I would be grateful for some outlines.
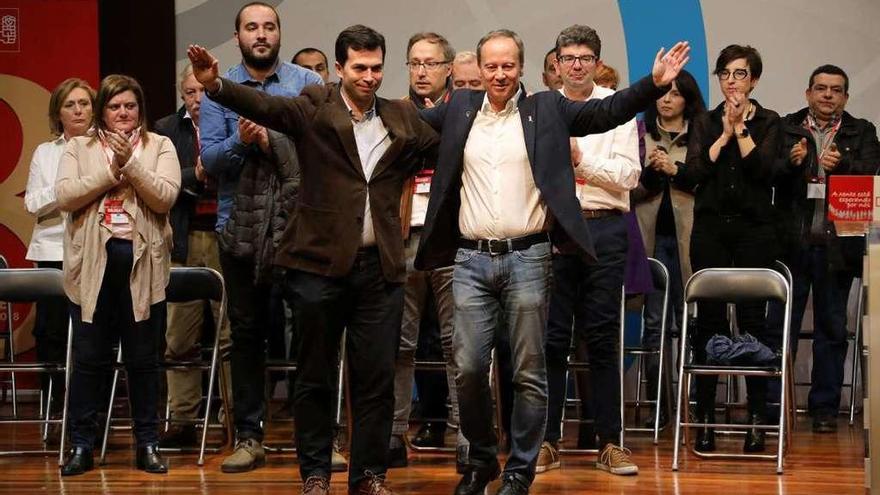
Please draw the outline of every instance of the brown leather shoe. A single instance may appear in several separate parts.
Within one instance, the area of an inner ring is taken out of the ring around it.
[[[384,476],[377,476],[367,471],[364,478],[359,481],[356,485],[349,487],[349,495],[394,495],[394,493],[386,484]]]
[[[330,495],[330,486],[329,481],[326,477],[320,476],[310,476],[305,481],[302,488],[302,495]]]

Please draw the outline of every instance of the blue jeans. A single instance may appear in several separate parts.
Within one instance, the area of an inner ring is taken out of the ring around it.
[[[458,369],[456,380],[459,397],[461,431],[470,443],[469,464],[476,466],[487,466],[497,461],[497,439],[493,430],[492,398],[488,375],[492,350],[495,345],[499,319],[507,324],[513,369],[514,400],[510,431],[510,453],[504,470],[530,482],[534,479],[536,461],[544,435],[547,407],[547,382],[544,353],[544,338],[547,321],[551,272],[551,248],[548,242],[534,245],[527,249],[494,256],[477,250],[460,248],[456,254],[453,281],[455,332],[453,338],[453,352]]]

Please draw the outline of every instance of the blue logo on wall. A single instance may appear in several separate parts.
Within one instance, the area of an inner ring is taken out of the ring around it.
[[[684,40],[689,42],[691,46],[690,60],[686,68],[695,78],[705,98],[709,96],[708,76],[709,74],[705,30],[700,0],[666,0],[662,1],[618,0],[627,48],[628,65],[632,83],[632,77],[650,73],[656,52],[660,46],[668,48],[678,41]]]

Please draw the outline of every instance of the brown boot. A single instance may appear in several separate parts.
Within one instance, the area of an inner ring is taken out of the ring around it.
[[[377,476],[367,471],[364,478],[362,479],[353,486],[349,486],[349,495],[394,495],[394,493],[386,484],[384,476]]]
[[[330,495],[330,486],[329,481],[326,477],[320,476],[310,476],[305,481],[302,488],[302,495]]]

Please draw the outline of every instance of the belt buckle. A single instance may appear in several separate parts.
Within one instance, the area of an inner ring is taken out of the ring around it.
[[[492,256],[505,254],[504,252],[500,251],[493,251],[493,243],[497,243],[502,246],[506,245],[499,239],[488,239],[487,242],[488,249],[488,253]]]

